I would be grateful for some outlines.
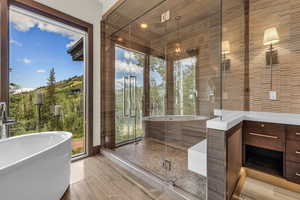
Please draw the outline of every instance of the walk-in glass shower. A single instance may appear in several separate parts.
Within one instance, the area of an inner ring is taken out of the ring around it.
[[[102,144],[119,158],[138,167],[168,183],[197,199],[205,199],[206,193],[206,180],[205,175],[189,165],[190,152],[195,151],[206,138],[206,121],[214,116],[214,109],[219,109],[221,105],[221,31],[221,1],[199,0],[160,0],[144,1],[130,0],[121,4],[103,20],[102,25],[102,61],[103,65],[102,74],[103,93],[102,104]]]

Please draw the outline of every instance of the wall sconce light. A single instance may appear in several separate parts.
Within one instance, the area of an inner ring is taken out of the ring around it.
[[[273,78],[272,79],[273,70],[272,65],[274,64],[278,64],[278,52],[273,47],[273,45],[279,42],[279,36],[276,28],[274,27],[267,29],[264,32],[264,42],[263,40],[264,45],[270,45],[269,49],[266,53],[266,63],[267,67],[269,64],[271,72],[270,83],[271,91],[272,93],[273,91],[274,93],[272,85],[273,86],[272,82]],[[270,92],[270,100],[271,98],[273,100],[277,98],[272,96]],[[274,95],[276,96],[276,94]]]
[[[226,57],[226,55],[230,53],[230,45],[229,41],[223,41],[222,44],[222,51],[223,59],[222,61],[223,71],[229,71],[230,69],[231,62],[229,58],[228,60]]]
[[[141,23],[140,26],[143,30],[144,29],[148,28],[148,24],[144,23]]]
[[[272,68],[273,63],[274,64],[278,64],[278,52],[273,47],[273,45],[279,42],[279,36],[276,28],[274,27],[267,29],[264,32],[264,42],[263,40],[264,45],[270,45],[269,49],[266,53],[266,64]]]

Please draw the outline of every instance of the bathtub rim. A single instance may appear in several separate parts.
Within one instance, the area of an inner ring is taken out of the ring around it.
[[[61,139],[63,140],[59,142],[40,151],[38,151],[29,156],[25,157],[22,159],[16,161],[8,165],[6,165],[2,167],[0,167],[0,175],[5,174],[8,172],[21,166],[27,162],[30,162],[36,158],[38,158],[42,157],[47,153],[55,150],[56,148],[57,147],[68,141],[71,141],[72,135],[72,133],[64,131],[51,131],[49,132],[41,132],[29,134],[22,135],[8,138],[0,140],[0,144],[11,140],[15,140],[19,138],[28,137],[32,136],[31,137],[39,135],[46,135],[44,134],[50,135],[54,134],[57,135],[62,133],[66,135],[68,137]],[[70,161],[71,159],[71,153],[70,154]],[[71,148],[70,151],[71,152]]]
[[[149,116],[143,117],[143,121],[158,122],[179,122],[196,121],[204,121],[209,120],[209,117],[201,115],[156,115],[154,116]],[[169,117],[194,117],[191,119],[180,119],[172,120],[166,119]],[[152,118],[167,118],[163,120],[154,119],[150,119]],[[201,117],[203,119],[198,119]]]

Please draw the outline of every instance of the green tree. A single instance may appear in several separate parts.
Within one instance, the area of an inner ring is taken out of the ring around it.
[[[166,87],[165,89],[166,79],[166,64],[165,60],[157,57],[150,56],[150,103],[151,115],[164,115],[165,113],[165,107],[164,103],[165,95]]]
[[[46,91],[46,95],[44,109],[42,112],[43,119],[42,121],[43,125],[47,124],[48,130],[54,130],[55,128],[56,123],[53,110],[55,105],[56,105],[56,98],[55,94],[56,86],[56,81],[54,68],[53,67],[50,71],[47,86]]]

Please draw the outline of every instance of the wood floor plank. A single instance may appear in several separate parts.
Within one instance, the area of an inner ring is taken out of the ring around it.
[[[109,177],[113,185],[120,191],[130,199],[135,200],[148,200],[149,198],[149,196],[147,195],[139,188],[134,184],[130,182],[123,176],[119,173],[106,162],[111,162],[104,159],[102,162],[97,163],[99,164],[101,163],[104,167],[102,168],[105,173],[106,176],[110,176]]]
[[[97,156],[82,160],[72,164],[72,171],[71,175],[74,181],[64,196],[61,200],[152,200],[152,198],[144,192],[136,185],[127,179],[115,169],[112,167],[111,162],[102,156]]]

